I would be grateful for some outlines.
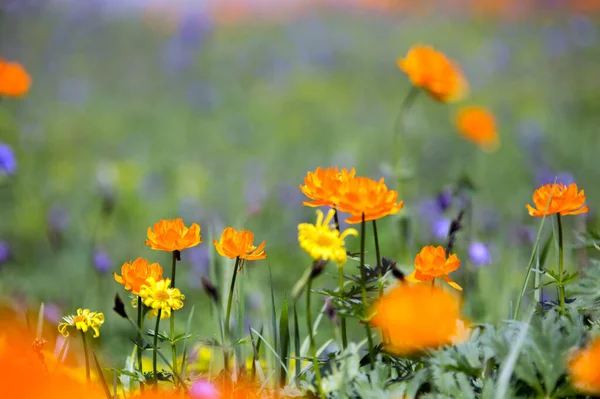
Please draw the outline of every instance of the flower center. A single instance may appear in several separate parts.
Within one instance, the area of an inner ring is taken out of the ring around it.
[[[330,247],[335,245],[336,243],[335,237],[334,237],[330,234],[324,233],[320,233],[316,241],[319,246],[324,247]]]
[[[78,315],[73,318],[73,323],[77,324],[75,323],[85,322],[86,318],[86,316],[82,315]]]
[[[166,301],[170,299],[170,295],[165,291],[159,291],[155,293],[155,296],[156,300],[161,301]]]

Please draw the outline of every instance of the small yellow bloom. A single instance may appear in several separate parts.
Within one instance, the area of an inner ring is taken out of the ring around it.
[[[65,337],[69,337],[69,328],[73,327],[85,333],[90,328],[94,331],[93,338],[98,338],[100,334],[99,330],[104,322],[104,315],[100,312],[92,312],[88,309],[83,309],[79,308],[77,311],[77,315],[69,315],[64,317],[65,322],[59,324],[58,331]]]
[[[249,356],[246,360],[246,368],[247,372],[251,372],[253,363],[253,356]],[[264,359],[260,359],[259,361],[262,369],[265,370],[266,370],[267,365]]]
[[[146,284],[142,285],[139,296],[143,299],[144,304],[152,309],[149,314],[150,318],[157,316],[160,309],[161,311],[161,319],[170,317],[172,310],[177,310],[182,308],[185,297],[178,288],[170,288],[171,280],[168,278],[163,280],[157,281],[152,277],[150,277],[146,280]]]
[[[315,260],[331,260],[337,263],[340,267],[344,265],[347,259],[344,239],[350,235],[358,236],[357,230],[350,228],[341,233],[335,228],[329,225],[334,215],[335,211],[331,208],[325,218],[322,211],[317,209],[317,220],[315,224],[303,223],[298,225],[298,240],[301,248],[305,250]]]

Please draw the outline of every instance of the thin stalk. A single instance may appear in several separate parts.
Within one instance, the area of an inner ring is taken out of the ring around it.
[[[362,214],[361,229],[361,243],[360,264],[362,289],[362,293],[363,305],[365,308],[365,317],[367,314],[367,295],[366,282],[365,259],[365,234],[366,226],[364,213]],[[367,337],[368,343],[369,355],[371,362],[371,367],[374,368],[374,358],[373,356],[374,348],[370,326],[369,321],[365,319],[365,326]]]
[[[562,313],[566,315],[565,304],[565,290],[563,282],[564,272],[564,252],[563,237],[562,222],[560,213],[557,213],[556,215],[558,234],[558,284],[559,294],[560,308]]]
[[[85,332],[81,331],[81,334],[84,352],[85,359],[86,373],[86,380],[88,384],[91,382],[90,369],[89,358],[88,349]]]
[[[236,278],[238,271],[240,263],[240,259],[239,255],[236,259],[233,273],[229,292],[227,306],[226,311],[226,315],[224,323],[225,334],[228,339],[230,338],[230,317],[234,291],[235,287]],[[229,352],[228,348],[225,348],[224,355],[224,364],[226,370],[229,366]]]
[[[376,220],[372,220],[374,239],[375,246],[377,259],[376,266],[378,268],[379,272],[378,276],[380,281],[379,284],[379,296],[380,298],[383,294],[383,281],[381,281],[382,277],[381,262],[381,257],[380,248],[377,229]]]
[[[158,309],[158,311],[156,323],[154,333],[154,338],[153,345],[154,349],[153,354],[153,364],[154,386],[154,390],[158,390],[157,364],[158,344],[158,337],[159,325],[162,313],[162,309]]]
[[[138,325],[137,338],[137,354],[138,366],[138,370],[143,376],[142,345],[142,337],[141,333],[143,329],[143,302],[142,298],[138,295],[138,310],[137,314],[138,322],[137,327]],[[143,382],[140,382],[140,389],[143,393],[145,389]]]
[[[173,371],[177,372],[177,358],[176,343],[174,342],[175,334],[175,312],[172,308],[170,318],[170,329],[171,347],[173,367]],[[172,262],[171,287],[175,288],[176,267],[177,261],[177,251],[173,251],[172,256]]]
[[[346,319],[342,314],[340,317],[341,323],[342,349],[346,350],[347,344],[347,332]],[[344,295],[344,279],[343,266],[338,268],[339,274],[339,289],[340,295],[343,299]]]
[[[317,391],[321,399],[325,399],[325,396],[322,390],[321,375],[316,352],[316,348],[315,341],[313,336],[312,327],[311,311],[310,304],[311,290],[312,282],[312,278],[307,282],[306,301],[306,315],[307,325],[309,337],[310,346],[313,358],[313,369],[314,367],[317,383]],[[298,358],[297,362],[300,360]]]
[[[402,103],[394,124],[394,132],[392,146],[393,153],[392,157],[394,161],[393,168],[396,168],[398,189],[397,190],[403,197],[405,193],[401,192],[403,177],[400,169],[402,166],[401,164],[404,153],[404,146],[402,142],[404,138],[404,119],[406,114],[414,102],[420,90],[415,86],[411,86],[411,88],[404,99]]]
[[[335,226],[337,230],[337,231],[341,233],[340,229],[340,225],[339,221],[338,212],[336,207],[334,204],[334,220]]]

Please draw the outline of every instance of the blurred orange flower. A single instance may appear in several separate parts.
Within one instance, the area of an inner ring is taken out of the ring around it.
[[[80,378],[78,371],[58,362],[51,351],[41,350],[41,345],[36,345],[35,337],[23,328],[15,327],[16,321],[1,320],[0,325],[0,381],[0,397],[10,399],[50,399],[83,398],[98,399],[106,397],[98,386],[86,384],[85,378]]]
[[[416,270],[406,277],[407,280],[413,282],[431,282],[437,277],[441,278],[458,291],[463,289],[451,279],[447,275],[459,268],[460,261],[455,253],[446,258],[446,252],[443,247],[425,246],[416,257],[414,263]]]
[[[354,178],[355,174],[354,167],[349,171],[345,169],[340,170],[336,167],[331,167],[324,169],[319,167],[313,172],[309,172],[304,179],[305,186],[300,185],[300,190],[313,201],[305,201],[302,205],[313,207],[327,206],[333,207],[339,202],[339,193],[348,182]]]
[[[401,356],[415,354],[428,349],[433,349],[459,342],[467,338],[466,322],[460,316],[461,303],[457,297],[439,287],[433,287],[421,284],[413,285],[406,283],[401,283],[382,296],[374,306],[374,314],[369,324],[382,330],[384,348],[389,352]]]
[[[571,380],[573,386],[580,391],[590,394],[600,394],[600,369],[598,365],[600,362],[600,338],[596,338],[586,347],[575,352],[568,361],[568,370]]]
[[[408,75],[413,85],[417,87],[425,89],[432,97],[441,102],[445,103],[458,101],[465,97],[468,91],[468,83],[460,68],[456,63],[449,59],[442,53],[429,46],[424,46],[418,45],[411,48],[405,58],[399,58],[397,61],[397,66]]]
[[[460,108],[456,118],[456,124],[459,131],[463,137],[472,142],[484,150],[491,152],[497,150],[500,144],[496,127],[496,122],[493,114],[484,107],[475,106]]]
[[[173,220],[162,220],[156,223],[153,228],[148,228],[147,234],[148,238],[145,243],[153,249],[166,251],[170,252],[175,251],[180,251],[184,249],[196,246],[202,242],[200,234],[200,226],[194,222],[189,228],[184,225],[182,218],[178,218]]]
[[[361,223],[363,213],[365,221],[374,220],[381,218],[385,216],[395,214],[403,208],[403,201],[398,202],[398,193],[393,190],[388,190],[383,178],[377,181],[364,177],[357,177],[348,181],[340,195],[338,201],[338,210],[349,213],[352,216],[345,221],[348,223]]]
[[[31,79],[29,75],[23,67],[23,66],[18,63],[12,62],[8,62],[0,58],[0,96],[13,96],[17,97],[22,96],[27,93],[31,85]]]
[[[222,256],[232,259],[239,257],[240,259],[253,260],[265,259],[268,254],[264,251],[265,245],[264,241],[257,247],[253,245],[254,235],[252,232],[242,229],[239,232],[229,226],[223,232],[219,241],[214,240],[214,244],[218,253]]]
[[[142,258],[138,258],[132,262],[127,262],[121,266],[121,276],[119,276],[115,273],[113,273],[115,280],[120,283],[123,284],[125,289],[131,291],[134,295],[139,295],[141,287],[150,276],[156,281],[159,281],[163,279],[162,275],[163,269],[158,263],[151,263],[147,260]]]
[[[526,206],[530,216],[539,217],[547,216],[559,213],[561,216],[570,215],[574,215],[588,212],[588,206],[584,206],[585,200],[584,190],[578,191],[577,185],[573,183],[567,187],[561,183],[548,184],[541,187],[536,190],[533,195],[533,200],[535,208],[527,204]]]

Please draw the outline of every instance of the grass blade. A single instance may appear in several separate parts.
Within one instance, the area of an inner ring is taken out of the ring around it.
[[[103,390],[107,398],[108,399],[112,399],[112,396],[110,390],[106,381],[101,367],[97,358],[96,354],[94,350],[91,350],[94,361],[95,367],[96,365],[96,370],[99,376]]]
[[[39,309],[37,325],[36,334],[36,338],[41,339],[42,337],[43,332],[44,312],[44,305],[43,301],[40,305],[40,309]]]
[[[284,301],[282,307],[279,323],[280,347],[279,355],[285,365],[289,367],[289,359],[288,359],[290,344],[290,336],[289,327],[288,308],[287,299],[288,298],[284,297]],[[279,382],[281,386],[284,386],[286,382],[287,373],[284,368],[280,368]]]
[[[184,380],[187,373],[186,361],[187,353],[187,343],[192,321],[193,316],[195,308],[195,305],[193,305],[190,311],[187,322],[185,336],[183,346],[183,351],[182,358],[181,369],[182,378],[184,378]]]
[[[283,367],[285,372],[287,373],[288,372],[287,368],[277,353],[273,348],[265,339],[261,334],[254,329],[250,330],[259,337],[269,349],[279,363],[281,367]]]
[[[297,307],[295,301],[293,301],[294,323],[294,344],[295,358],[296,356],[295,363],[295,371],[296,379],[299,378],[301,369],[300,368],[301,364],[300,355],[300,335],[298,317]]]
[[[270,289],[271,299],[272,311],[271,315],[272,323],[272,328],[274,343],[274,345],[277,349],[278,345],[277,322],[277,314],[275,304],[273,285],[272,273],[271,272],[270,261],[269,263],[269,277]]]

